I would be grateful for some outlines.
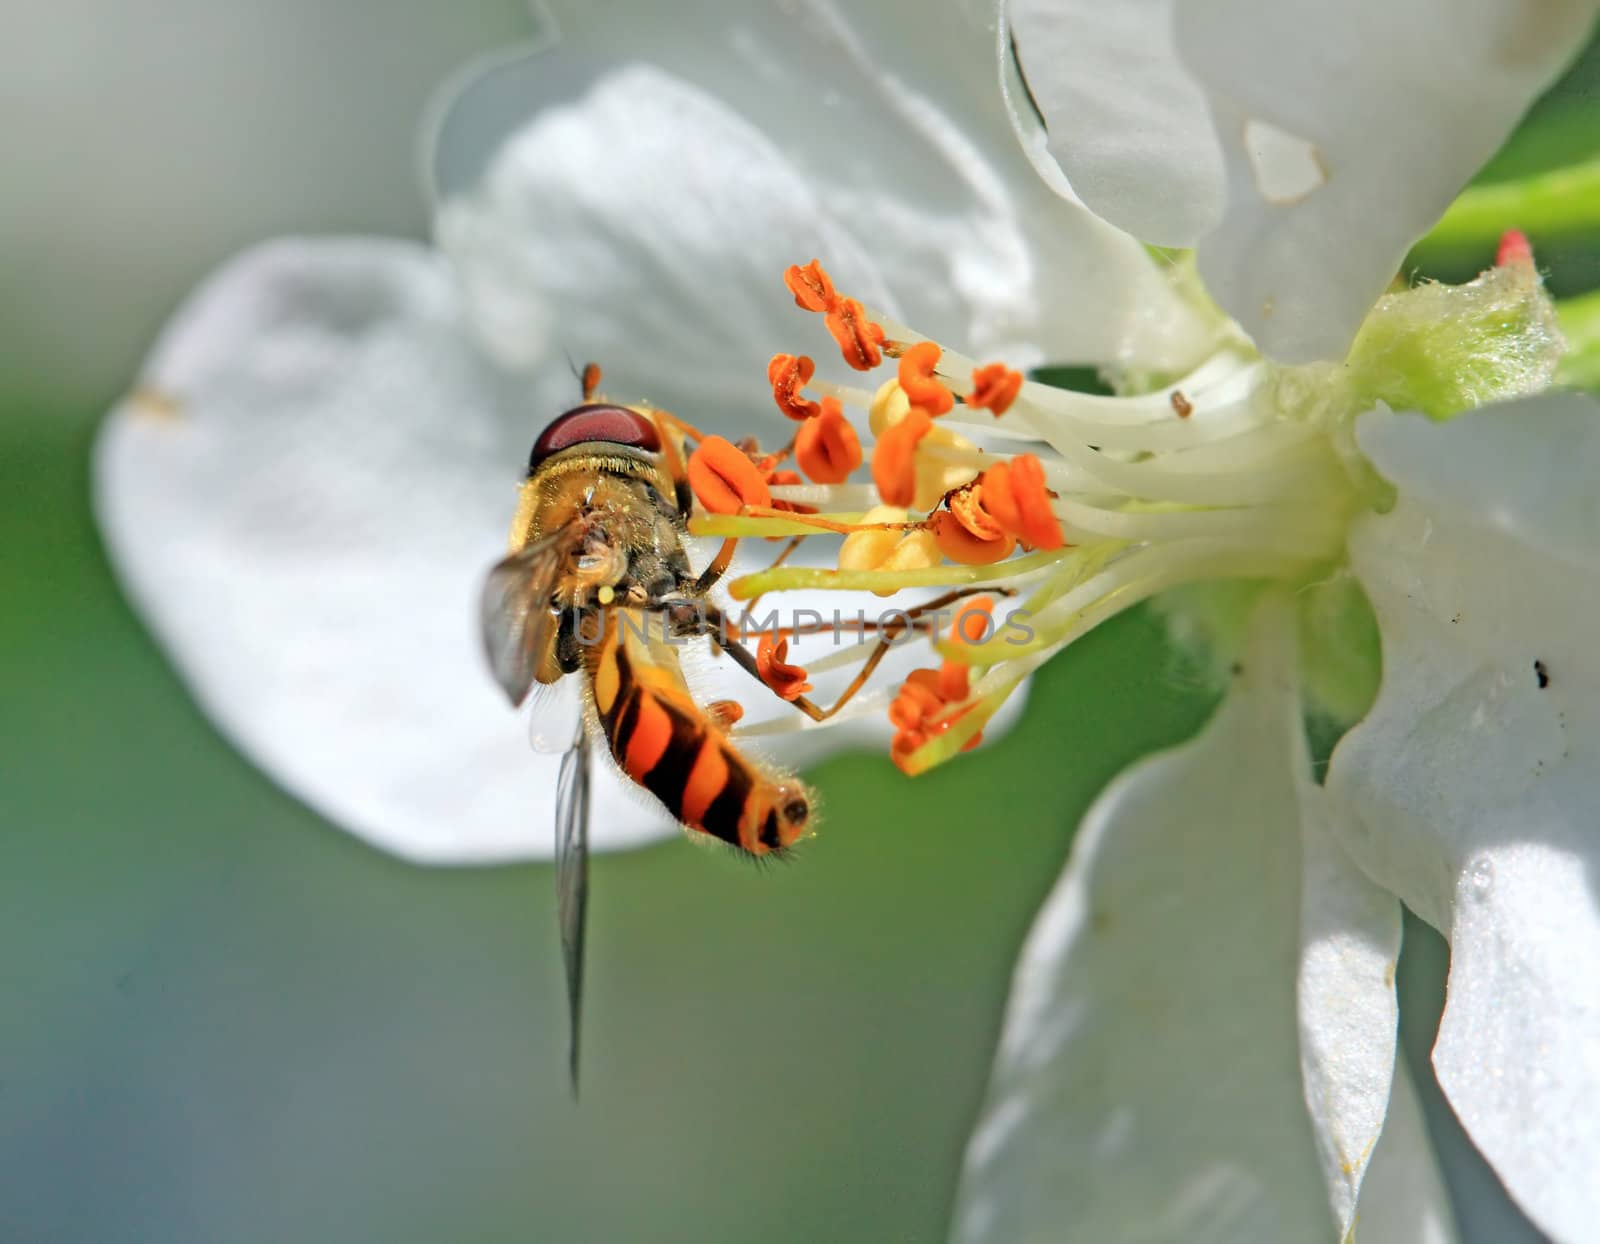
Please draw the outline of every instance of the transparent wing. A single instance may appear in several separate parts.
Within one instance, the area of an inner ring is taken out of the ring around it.
[[[584,709],[581,680],[575,677],[565,677],[553,683],[539,683],[534,686],[527,700],[527,722],[529,741],[535,753],[540,756],[564,756],[570,748],[575,732],[582,726]]]
[[[575,739],[563,758],[558,779],[555,836],[555,857],[559,924],[569,999],[570,1031],[569,1063],[574,1096],[578,1087],[586,909],[588,888],[588,849],[591,772],[589,745],[581,721]]]
[[[519,705],[528,697],[559,618],[552,604],[556,584],[572,547],[572,538],[565,530],[536,541],[499,562],[488,573],[481,598],[481,622],[485,652],[494,677],[514,705]]]

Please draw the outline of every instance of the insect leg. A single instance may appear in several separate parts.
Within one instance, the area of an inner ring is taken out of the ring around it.
[[[739,537],[730,537],[725,539],[720,549],[712,561],[687,590],[689,595],[696,596],[703,595],[723,577],[731,562],[739,541]]]
[[[786,635],[794,637],[838,630],[843,631],[869,633],[885,630],[893,631],[891,638],[898,639],[908,625],[961,599],[984,594],[1008,596],[1015,594],[1011,589],[998,588],[991,584],[955,589],[914,608],[898,611],[895,620],[885,623],[866,620],[842,620],[838,623],[822,622],[782,628]],[[727,638],[741,641],[759,637],[760,631],[752,634],[730,625],[726,632]]]
[[[880,633],[880,638],[861,668],[831,706],[824,708],[802,694],[786,701],[815,721],[824,722],[841,711],[866,684],[898,638],[920,618],[959,600],[994,588],[969,587],[951,591],[903,613],[888,624],[866,624]],[[737,629],[728,626],[725,615],[709,602],[700,602],[691,614],[684,614],[689,633],[705,635],[721,651],[764,686],[768,685],[762,676],[755,657],[739,641],[744,637]],[[788,629],[790,635],[814,633],[834,629],[829,623]]]

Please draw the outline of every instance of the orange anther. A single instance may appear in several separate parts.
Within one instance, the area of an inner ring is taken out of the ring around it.
[[[927,736],[919,730],[899,730],[891,741],[890,754],[892,762],[905,773],[910,773],[909,761],[911,755],[927,741]]]
[[[891,758],[898,767],[909,772],[909,759],[912,753],[948,729],[975,706],[966,704],[944,717],[938,716],[955,697],[946,696],[941,689],[945,681],[942,671],[920,669],[911,671],[890,707],[889,717],[897,732],[891,744]],[[963,751],[970,750],[981,742],[981,732],[962,746]]]
[[[911,345],[901,355],[898,366],[898,382],[912,404],[922,406],[933,418],[942,415],[952,409],[954,402],[953,393],[935,377],[935,371],[943,350],[935,343],[928,340]]]
[[[1174,389],[1171,394],[1169,399],[1171,407],[1179,418],[1188,418],[1193,412],[1193,405],[1181,391]]]
[[[1052,509],[1041,462],[1034,454],[1022,454],[1005,463],[998,463],[986,470],[979,480],[984,510],[1003,529],[1033,548],[1050,550],[1064,547],[1066,541]]]
[[[901,730],[916,730],[929,718],[942,709],[944,702],[938,691],[938,676],[935,670],[917,669],[910,672],[888,710],[891,723]]]
[[[771,505],[771,496],[763,474],[747,454],[722,437],[713,435],[702,440],[689,458],[687,472],[691,488],[703,507],[711,513],[736,514],[746,505],[766,507]]]
[[[917,443],[932,430],[931,420],[926,411],[913,405],[901,420],[886,429],[875,446],[872,464],[874,480],[884,504],[902,507],[908,507],[916,494],[915,454]]]
[[[819,416],[806,421],[799,429],[795,439],[795,456],[801,470],[814,481],[821,484],[842,483],[861,463],[864,457],[855,428],[843,417],[841,403],[835,398],[826,396],[821,403]]]
[[[881,363],[885,335],[881,326],[868,319],[862,304],[851,298],[841,298],[828,310],[825,322],[828,329],[840,347],[844,360],[854,369],[864,371],[873,369]]]
[[[1023,383],[1023,377],[1021,373],[997,362],[977,367],[972,374],[972,391],[966,398],[967,406],[988,409],[997,417],[1005,413],[1016,398]]]
[[[980,539],[988,541],[1000,538],[1005,532],[1001,525],[994,520],[985,507],[984,489],[975,480],[973,483],[950,494],[946,501],[950,510],[969,533]]]
[[[995,538],[985,538],[974,533],[954,514],[949,512],[937,512],[932,517],[932,528],[940,553],[950,561],[965,565],[987,565],[999,562],[1010,556],[1016,545],[1016,538],[1001,530]]]
[[[952,643],[973,646],[983,643],[994,634],[992,615],[995,601],[989,596],[979,596],[963,603],[951,628],[950,639]],[[946,658],[938,673],[938,685],[941,696],[947,702],[957,702],[967,699],[970,693],[970,665]]]
[[[824,312],[832,310],[838,299],[831,279],[818,260],[814,259],[804,266],[790,265],[784,274],[785,284],[794,296],[796,305],[807,311]]]
[[[788,638],[779,631],[764,631],[758,645],[757,669],[763,681],[784,700],[791,701],[811,689],[804,668],[786,663]]]
[[[1049,491],[1046,486],[1042,464],[1036,455],[1024,454],[1013,459],[1010,465],[1010,487],[1019,511],[1020,526],[1016,534],[1028,544],[1037,549],[1051,550],[1063,547],[1065,540],[1058,520],[1051,509]]]
[[[987,642],[995,632],[992,617],[996,601],[986,594],[963,601],[950,631],[950,642],[974,646]]]
[[[1021,529],[1020,514],[1011,490],[1010,467],[1007,462],[999,462],[986,469],[977,481],[985,514],[1008,534],[1016,535]]]
[[[955,661],[946,660],[938,670],[939,690],[941,697],[948,702],[958,702],[966,699],[970,693],[970,667]]]
[[[801,389],[810,382],[816,368],[811,357],[775,354],[769,363],[768,380],[773,387],[774,397],[779,409],[791,419],[804,420],[815,417],[820,411],[819,403],[801,397]]]

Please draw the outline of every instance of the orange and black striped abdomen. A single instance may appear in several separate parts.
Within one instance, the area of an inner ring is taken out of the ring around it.
[[[777,781],[746,757],[688,694],[671,648],[655,652],[642,638],[643,615],[621,609],[608,611],[605,639],[590,649],[588,663],[596,707],[609,749],[622,771],[650,792],[683,824],[756,856],[790,846],[804,832],[810,805],[800,785]]]

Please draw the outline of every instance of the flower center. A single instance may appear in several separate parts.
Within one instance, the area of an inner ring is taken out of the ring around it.
[[[1341,568],[1347,527],[1354,514],[1389,504],[1389,491],[1355,450],[1354,416],[1382,403],[1444,417],[1486,400],[1548,384],[1560,347],[1531,259],[1513,251],[1511,259],[1465,287],[1425,286],[1389,295],[1374,310],[1345,363],[1276,368],[1235,337],[1175,384],[1129,396],[1092,395],[1033,382],[1002,363],[972,359],[838,292],[818,262],[789,268],[784,279],[800,308],[820,315],[849,367],[865,373],[893,362],[896,374],[871,388],[819,380],[811,357],[779,354],[768,367],[776,404],[801,426],[789,448],[764,458],[752,453],[744,492],[701,496],[714,515],[690,525],[700,535],[845,535],[836,570],[780,566],[733,581],[736,600],[792,588],[868,589],[884,595],[915,588],[995,586],[1008,601],[995,612],[1011,621],[978,642],[953,638],[936,644],[946,662],[968,667],[969,677],[924,678],[897,699],[895,760],[909,772],[921,772],[969,745],[1002,702],[1028,674],[1098,623],[1157,594],[1166,594],[1181,622],[1217,641],[1239,591],[1206,586],[1284,580],[1299,586],[1310,655],[1334,675],[1307,681],[1337,715],[1362,712],[1376,682],[1376,645],[1365,598]],[[860,427],[871,434],[871,484],[847,482],[863,459]],[[776,469],[791,453],[811,484]]]

